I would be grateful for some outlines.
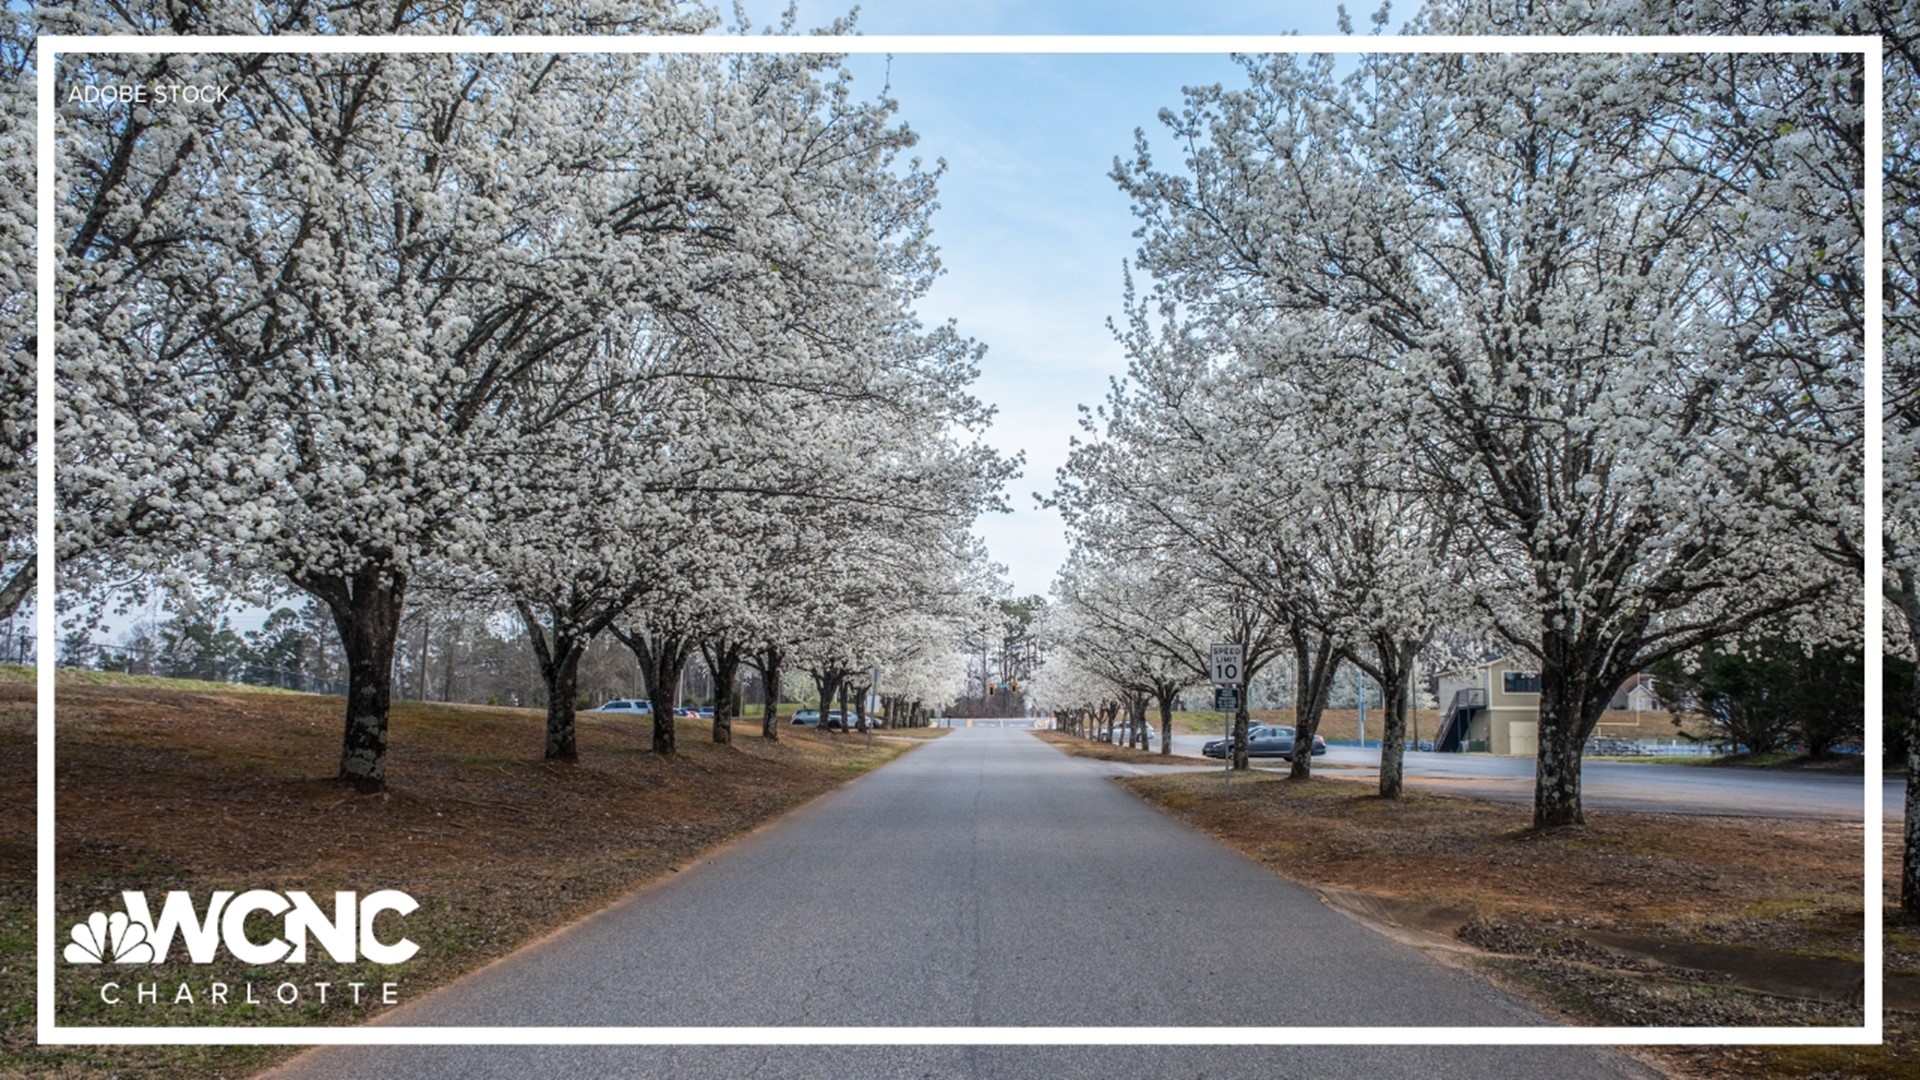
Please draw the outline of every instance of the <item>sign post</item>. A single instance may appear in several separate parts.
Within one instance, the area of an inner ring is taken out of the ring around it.
[[[1234,750],[1233,737],[1233,718],[1239,707],[1239,689],[1244,683],[1244,651],[1242,645],[1235,643],[1218,643],[1210,646],[1209,654],[1211,682],[1217,687],[1215,698],[1216,708],[1223,712],[1224,730],[1223,750],[1225,786],[1230,786]]]

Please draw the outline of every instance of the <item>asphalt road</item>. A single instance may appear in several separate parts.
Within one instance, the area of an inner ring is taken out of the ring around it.
[[[382,1019],[407,1025],[802,1026],[1533,1026],[1547,1021],[1484,984],[1337,914],[1304,890],[1150,808],[1105,780],[1112,767],[1059,753],[1020,730],[978,727],[929,743],[644,892]],[[299,1057],[278,1075],[303,1077],[654,1076],[1280,1076],[1558,1079],[1645,1077],[1643,1068],[1606,1050],[1552,1047],[815,1047],[328,1048]]]
[[[1863,776],[1725,768],[1624,761],[1588,760],[1582,765],[1582,801],[1588,808],[1716,815],[1825,819],[1859,821],[1865,812],[1865,782]],[[1480,754],[1409,752],[1403,765],[1407,780],[1429,790],[1529,803],[1533,802],[1534,759]],[[1340,774],[1369,779],[1377,776],[1379,750],[1334,745],[1315,763],[1343,767]],[[1896,779],[1883,783],[1882,802],[1885,817],[1901,816],[1905,785]],[[1173,752],[1200,758],[1202,745],[1219,736],[1175,735]],[[1286,762],[1256,758],[1255,768],[1286,769]]]

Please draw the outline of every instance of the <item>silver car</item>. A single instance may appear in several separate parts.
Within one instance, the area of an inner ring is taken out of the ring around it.
[[[585,711],[609,713],[624,713],[650,715],[652,711],[651,702],[641,699],[614,699],[606,702],[597,708]]]

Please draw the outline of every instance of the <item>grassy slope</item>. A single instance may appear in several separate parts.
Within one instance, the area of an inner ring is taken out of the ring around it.
[[[422,904],[404,923],[422,953],[397,970],[316,960],[297,973],[300,983],[399,980],[404,1002],[700,857],[702,853],[912,748],[913,742],[786,729],[776,744],[760,739],[757,724],[736,724],[732,746],[715,746],[707,721],[678,722],[679,755],[667,760],[650,752],[650,722],[585,714],[580,719],[581,762],[566,766],[541,761],[544,715],[534,710],[411,704],[396,705],[392,720],[388,794],[358,797],[332,783],[340,720],[340,699],[212,684],[154,686],[138,677],[61,674],[57,740],[58,889],[56,925],[63,931],[92,911],[117,909],[120,889],[188,889],[200,898],[213,888],[303,889],[318,898],[335,889],[404,888]],[[204,1076],[248,1071],[287,1052],[255,1048],[33,1048],[33,705],[30,673],[0,672],[0,912],[0,1075]],[[283,1009],[210,1004],[111,1009],[97,999],[103,969],[63,965],[57,971],[57,1004],[63,1023],[353,1024],[378,1011],[334,998]],[[180,982],[276,985],[287,973],[226,962],[205,969],[178,962],[141,972],[170,990]]]

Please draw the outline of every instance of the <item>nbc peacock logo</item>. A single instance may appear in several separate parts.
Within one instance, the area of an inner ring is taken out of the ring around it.
[[[148,964],[157,962],[159,958],[148,936],[148,927],[132,921],[125,912],[114,912],[111,916],[96,911],[85,921],[73,926],[71,932],[72,941],[66,945],[63,954],[66,961],[75,964],[100,964],[110,957],[113,962],[123,964]]]

